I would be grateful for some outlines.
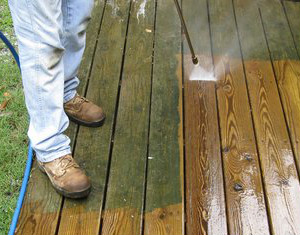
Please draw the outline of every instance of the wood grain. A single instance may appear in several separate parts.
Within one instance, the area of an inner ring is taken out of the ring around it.
[[[149,146],[148,169],[147,179],[144,235],[156,235],[163,234],[178,235],[184,233],[184,219],[183,162],[182,95],[182,63],[181,52],[180,23],[173,0],[168,0],[164,1],[157,1],[156,25],[153,72],[152,97]]]
[[[205,73],[198,73],[199,81],[191,81],[190,77],[195,69],[191,61],[189,49],[185,40],[183,48],[184,54],[184,103],[185,137],[185,145],[186,203],[186,235],[223,235],[227,234],[227,230],[223,174],[218,120],[216,97],[216,90],[215,81],[200,81],[205,78]],[[199,62],[199,66],[213,77],[213,66],[212,61],[210,36],[206,1],[184,0],[182,3],[183,12]]]
[[[287,19],[284,13],[283,7],[280,1],[276,0],[260,0],[259,4],[266,37],[271,56],[274,70],[285,115],[288,124],[288,128],[298,171],[298,176],[300,172],[300,124],[299,120],[300,116],[300,72],[300,62],[290,29]],[[295,41],[298,46],[298,40],[296,34],[294,34]],[[292,27],[292,21],[290,21]]]
[[[300,194],[299,182],[290,142],[276,85],[274,76],[270,62],[256,61],[245,61],[246,72],[249,83],[249,88],[256,129],[259,151],[261,158],[263,176],[265,183],[266,194],[271,223],[272,234],[298,234],[300,228],[297,219],[300,215],[300,206],[295,200]]]
[[[282,102],[285,114],[289,129],[290,136],[295,156],[299,175],[300,163],[300,124],[298,120],[300,120],[300,60],[273,60],[273,64],[275,73]]]
[[[157,208],[150,212],[146,212],[145,217],[147,221],[151,221],[154,223],[146,228],[147,234],[176,234],[183,229],[182,224],[182,204],[180,203],[176,205],[174,205],[166,206],[162,208]]]
[[[139,234],[141,233],[140,226],[139,228],[141,221],[141,213],[140,209],[136,209],[131,207],[124,207],[122,208],[108,209],[104,211],[103,216],[105,218],[104,225],[102,229],[102,234],[113,234],[117,235],[130,234]]]
[[[299,142],[300,130],[300,122],[299,124],[300,112],[300,62],[287,19],[284,13],[283,7],[280,1],[274,0],[271,1],[267,0],[259,1],[259,7],[261,12],[261,16],[264,27],[267,43],[271,56],[272,62],[284,112],[288,127],[289,133],[294,155],[299,178],[300,154],[300,146]],[[299,230],[295,223],[295,219],[299,217],[299,209],[293,207],[294,211],[287,210],[289,222],[287,229],[293,234],[298,234]],[[289,189],[296,193],[297,190],[295,186]],[[293,169],[288,176],[292,177],[294,174]],[[293,179],[294,184],[297,184],[297,180]],[[294,202],[296,199],[291,198]],[[290,156],[293,153],[289,153]]]
[[[270,58],[258,9],[256,5],[251,1],[247,0],[234,0],[235,5],[235,9],[239,31],[246,75],[248,84],[257,141],[266,193],[268,208],[270,219],[270,227],[273,234],[295,234],[300,230],[296,221],[299,216],[300,206],[294,203],[299,194],[299,183],[297,179],[297,173],[283,111]]]
[[[211,82],[186,81],[185,86],[185,121],[186,165],[186,196],[187,230],[187,234],[195,235],[198,234],[227,234],[227,231],[223,185],[222,169],[218,128],[215,94],[215,85]]]
[[[102,235],[120,234],[125,235],[136,235],[141,234],[142,226],[146,166],[149,123],[150,100],[151,88],[152,63],[155,1],[149,1],[139,0],[132,2],[129,24],[121,89],[120,94],[118,114],[116,124],[110,171],[102,229]]]
[[[269,234],[269,230],[259,162],[250,108],[244,74],[240,51],[232,5],[232,1],[209,0],[209,10],[210,14],[215,74],[218,80],[218,87],[217,92],[221,133],[222,153],[225,171],[226,190],[227,210],[229,230],[229,234]]]
[[[34,163],[26,194],[16,230],[16,234],[25,235],[50,235],[55,234],[57,225],[62,202],[62,197],[56,193],[47,177],[38,170],[36,163]],[[81,84],[78,90],[79,93],[83,93],[85,88],[93,58],[93,54],[97,38],[97,32],[100,26],[100,21],[104,5],[104,0],[96,0],[94,9],[92,13],[92,18],[87,30],[87,42],[86,49],[83,56],[82,64],[80,68],[78,76],[81,78]],[[73,146],[76,136],[77,126],[73,123],[71,123],[66,133],[70,138]]]
[[[87,94],[87,98],[102,106],[106,114],[106,118],[104,126],[100,128],[92,128],[80,127],[77,139],[77,143],[75,157],[79,163],[84,168],[91,179],[92,183],[92,191],[88,198],[83,200],[65,200],[58,232],[59,235],[74,234],[78,235],[99,234],[102,209],[108,166],[110,151],[111,139],[114,122],[115,109],[118,93],[119,79],[123,55],[129,11],[130,0],[126,1],[110,0],[106,2],[102,25],[99,36],[99,40],[92,68]]]

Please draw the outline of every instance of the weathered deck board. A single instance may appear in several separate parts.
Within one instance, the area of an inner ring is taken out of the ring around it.
[[[288,20],[289,24],[296,47],[298,54],[298,58],[300,55],[300,18],[299,20],[300,12],[300,2],[298,1],[290,1],[284,0],[282,2],[286,12],[286,16]]]
[[[27,191],[24,203],[21,212],[16,232],[16,234],[21,235],[40,235],[54,235],[56,228],[62,200],[62,197],[58,195],[45,175],[41,173],[35,161],[33,167],[31,171],[31,177],[29,182]]]
[[[51,184],[45,175],[40,172],[35,162],[31,173],[31,177],[28,186],[26,195],[21,212],[16,232],[17,235],[55,235],[57,226],[63,198],[53,189]],[[95,0],[95,6],[92,14],[92,18],[87,30],[87,45],[84,53],[83,58],[78,76],[81,78],[81,83],[78,92],[83,94],[86,86],[92,62],[93,62],[93,55],[98,35],[98,30],[100,27],[102,14],[104,5],[104,0]],[[67,135],[71,138],[72,146],[76,137],[77,127],[74,123],[70,123],[70,126],[67,131]]]
[[[267,199],[272,234],[295,234],[295,229],[299,228],[296,221],[299,215],[299,211],[300,205],[294,205],[293,200],[300,194],[299,189],[299,183],[290,141],[277,87],[264,34],[263,28],[257,6],[251,0],[234,0],[238,26],[241,40],[242,50],[252,109],[261,164]]]
[[[222,168],[222,161],[220,149],[220,139],[217,113],[216,92],[215,81],[191,81],[190,77],[194,67],[191,60],[189,49],[185,40],[183,49],[184,51],[184,109],[185,131],[185,160],[186,192],[186,235],[227,235],[227,223],[226,219],[224,187]],[[198,55],[199,65],[208,72],[213,73],[213,67],[207,7],[207,0],[198,1],[194,0],[184,0],[182,3],[183,12],[195,50]],[[205,79],[205,74],[198,74],[199,79]]]
[[[184,215],[183,162],[182,97],[181,29],[180,23],[173,0],[167,0],[165,1],[157,1],[156,25],[152,91],[152,100],[150,122],[150,132],[147,183],[146,198],[144,235],[160,235],[164,234],[177,235],[184,234]]]
[[[87,36],[86,46],[85,51],[83,55],[82,61],[79,68],[78,75],[80,79],[80,84],[77,90],[78,93],[85,96],[86,95],[87,87],[89,83],[90,75],[92,69],[92,65],[94,61],[94,55],[99,37],[99,31],[101,27],[102,19],[106,0],[94,0],[94,7],[91,18],[91,22],[90,22],[86,32]],[[72,142],[72,148],[74,151],[74,144],[79,126],[73,122],[70,121],[70,124],[65,134],[71,138]]]
[[[102,235],[120,234],[125,235],[136,235],[141,234],[142,228],[145,181],[147,155],[148,133],[150,104],[152,64],[155,4],[154,0],[145,2],[144,0],[132,1],[123,71],[122,76],[119,105],[116,123],[112,156],[106,201],[102,227]]]
[[[248,97],[240,51],[232,5],[232,1],[228,0],[209,0],[209,10],[210,16],[215,74],[218,80],[218,87],[217,92],[221,133],[222,152],[223,156],[226,187],[226,197],[229,232],[231,234],[269,234],[269,229],[268,224],[258,156],[252,122]]]
[[[102,105],[107,115],[104,126],[100,128],[90,128],[80,127],[77,142],[75,157],[82,167],[83,165],[91,179],[93,187],[91,194],[86,200],[66,200],[63,209],[58,234],[63,235],[70,234],[75,235],[99,234],[102,209],[110,151],[112,131],[114,123],[115,109],[117,101],[119,82],[127,25],[129,13],[129,1],[120,1],[108,0],[106,5],[97,48],[95,56],[87,94],[87,98],[98,104]]]

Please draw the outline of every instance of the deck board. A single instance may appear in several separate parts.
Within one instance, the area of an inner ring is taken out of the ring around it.
[[[150,105],[151,84],[154,24],[155,6],[155,1],[149,1],[145,3],[143,0],[132,1],[131,7],[127,40],[126,49],[124,56],[124,66],[121,83],[118,114],[115,127],[114,142],[108,185],[104,216],[103,215],[102,235],[120,234],[125,235],[136,235],[141,234],[142,230],[144,199],[145,182],[147,155],[148,133]],[[143,9],[144,15],[140,9]]]
[[[237,33],[233,11],[232,1],[228,0],[209,0],[209,10],[211,26],[213,55],[215,68],[215,75],[217,79],[217,94],[221,134],[222,154],[224,166],[228,223],[230,234],[269,234],[269,230],[262,183],[258,156],[248,96]]]
[[[298,217],[299,205],[294,205],[292,209],[289,205],[293,204],[293,199],[299,195],[299,184],[291,145],[282,107],[274,73],[271,62],[258,9],[251,1],[234,0],[238,25],[240,30],[242,50],[249,89],[249,93],[252,106],[252,112],[254,120],[262,170],[270,219],[270,223],[272,234],[295,234],[296,225],[294,221]],[[251,28],[248,26],[251,21]],[[260,48],[255,46],[260,44]]]
[[[184,207],[183,186],[184,182],[183,175],[183,151],[182,108],[182,87],[181,54],[181,32],[180,23],[173,0],[157,1],[154,54],[151,110],[150,121],[149,152],[147,178],[144,235],[160,234],[179,235],[184,234]]]
[[[102,128],[85,128],[71,123],[67,133],[71,138],[74,157],[91,178],[93,186],[91,194],[87,199],[71,200],[59,196],[51,186],[45,175],[41,174],[34,163],[16,234],[21,235],[189,235],[299,235],[300,197],[299,169],[300,149],[299,139],[300,131],[300,66],[299,55],[300,41],[299,1],[262,0],[181,0],[183,11],[200,65],[210,76],[190,76],[194,68],[173,0],[96,0],[93,17],[87,33],[87,46],[79,72],[81,83],[78,92],[103,107],[108,116]]]
[[[92,234],[99,234],[106,184],[106,180],[111,149],[111,140],[113,131],[115,116],[115,112],[118,96],[119,80],[122,68],[122,64],[128,18],[129,14],[129,1],[107,1],[100,33],[98,45],[95,56],[87,93],[87,98],[98,104],[102,104],[104,110],[107,114],[105,124],[102,128],[92,128],[80,127],[77,142],[75,157],[81,166],[83,165],[91,179],[93,186],[91,195],[85,200],[66,200],[61,217],[58,235],[72,234],[81,235]],[[114,11],[117,7],[118,11]]]
[[[284,13],[283,7],[280,1],[276,0],[269,1],[265,0],[260,2],[260,9],[265,32],[272,61],[277,81],[286,119],[288,124],[288,127],[293,149],[297,164],[298,174],[300,173],[300,117],[300,64],[299,57],[287,19]],[[272,10],[273,14],[269,14]]]
[[[183,48],[184,60],[183,68],[184,72],[184,109],[185,131],[185,151],[186,199],[186,235],[227,235],[227,231],[226,210],[224,190],[223,168],[220,148],[220,137],[218,119],[218,114],[216,96],[216,88],[215,81],[205,81],[189,80],[194,78],[192,74],[194,67],[190,58],[191,56],[186,40],[184,40]],[[213,64],[211,52],[211,45],[207,1],[205,0],[198,1],[194,0],[184,0],[182,3],[183,13],[186,20],[199,62],[199,65],[208,73],[213,71]],[[201,79],[202,74],[198,74],[198,79]],[[201,25],[196,23],[201,21]]]
[[[297,172],[297,167],[294,160],[299,164],[299,146],[297,142],[299,134],[300,126],[298,121],[300,117],[300,105],[299,86],[300,82],[299,71],[300,65],[297,53],[282,5],[279,1],[275,0],[267,1],[260,1],[259,6],[268,46],[270,52],[274,70],[284,111],[289,129],[291,141],[295,156],[293,158],[293,153],[290,148],[280,148],[282,152],[282,158],[275,159],[279,169],[270,175],[274,186],[277,184],[278,189],[270,192],[275,203],[270,203],[270,210],[274,210],[273,216],[274,234],[281,234],[285,233],[292,234],[299,234],[300,229],[297,220],[300,215],[300,208],[299,204],[295,204],[295,199],[299,193],[299,180]],[[288,135],[281,140],[287,145],[289,141]],[[271,171],[272,166],[268,165],[268,171]],[[274,152],[272,156],[276,156],[278,152]],[[279,143],[275,144],[279,148]],[[278,206],[280,207],[278,211]]]
[[[298,58],[300,55],[300,32],[299,27],[300,29],[300,21],[299,17],[300,13],[300,2],[298,1],[288,1],[284,0],[286,1],[282,1],[285,11],[285,14],[287,18],[289,26],[290,27],[294,42],[298,53]]]

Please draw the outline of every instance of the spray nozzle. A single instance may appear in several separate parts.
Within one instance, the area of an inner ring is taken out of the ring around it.
[[[189,47],[192,55],[192,61],[194,65],[196,65],[198,64],[198,60],[196,56],[195,55],[194,49],[189,35],[188,30],[186,26],[186,24],[183,16],[182,11],[179,4],[178,0],[174,0],[175,5],[181,21],[181,24],[185,33],[185,34],[188,44]]]
[[[194,65],[197,65],[198,63],[198,59],[195,55],[193,58],[192,56],[192,61]]]

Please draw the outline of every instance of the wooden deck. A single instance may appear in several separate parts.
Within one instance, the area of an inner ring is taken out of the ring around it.
[[[86,200],[71,200],[61,197],[54,191],[46,177],[34,165],[16,234],[21,235],[187,235],[300,235],[300,185],[299,181],[300,155],[300,1],[255,0],[182,0],[183,12],[202,67],[214,73],[216,81],[190,81],[190,74],[193,67],[173,0],[97,0],[88,32],[88,43],[79,75],[81,82],[80,92],[104,107],[107,114],[105,126],[95,129],[81,127],[71,124],[67,134],[72,138],[74,156],[91,178],[94,187],[91,194]]]

